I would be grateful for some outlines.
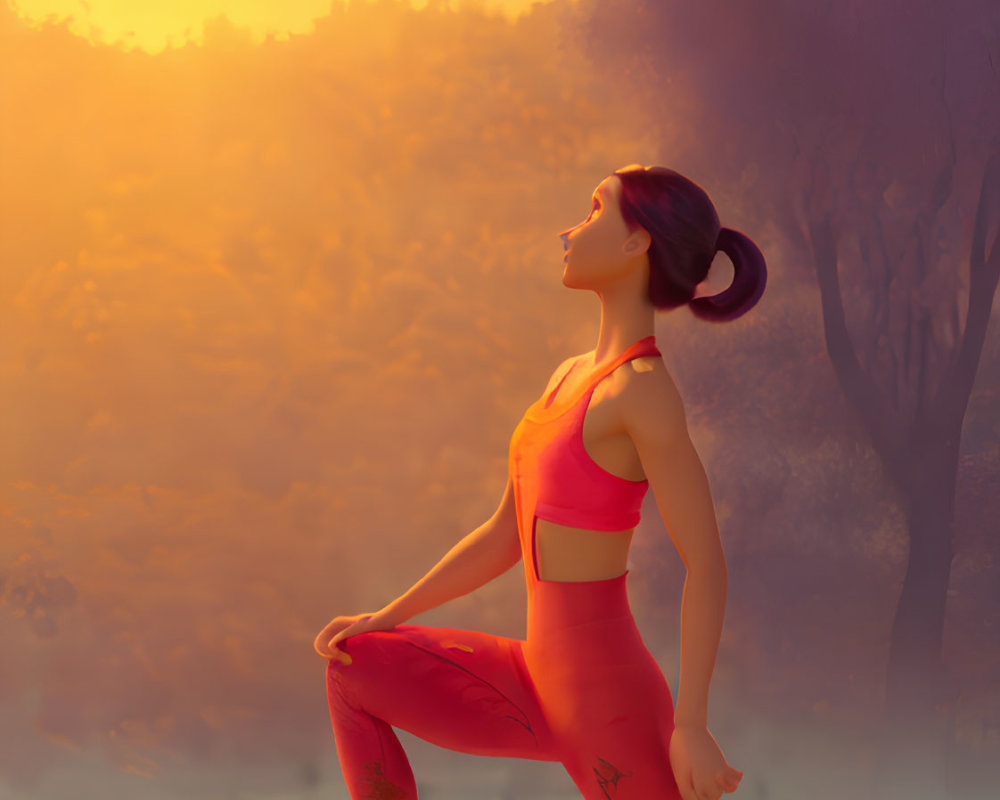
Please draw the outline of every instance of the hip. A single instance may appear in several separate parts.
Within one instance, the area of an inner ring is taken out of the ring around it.
[[[673,698],[660,666],[643,642],[632,616],[595,620],[535,635],[524,642],[523,649],[525,667],[550,727],[559,736],[579,736],[585,730],[606,731],[621,725],[627,730],[668,735],[673,723]]]
[[[600,680],[602,674],[627,674],[645,684],[665,682],[658,663],[646,647],[629,606],[626,588],[627,572],[609,580],[574,582],[539,581],[534,584],[528,607],[527,633],[524,649],[526,665],[535,679],[546,683],[558,678],[593,683]]]

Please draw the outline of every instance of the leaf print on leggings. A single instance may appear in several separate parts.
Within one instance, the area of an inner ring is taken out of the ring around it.
[[[364,764],[369,776],[364,779],[372,784],[370,793],[362,796],[371,800],[404,800],[406,792],[403,788],[393,783],[384,775],[381,762],[373,761]]]
[[[614,765],[599,756],[596,758],[601,766],[592,768],[597,776],[597,781],[606,798],[613,798],[617,792],[617,785],[620,778],[631,776],[632,772],[623,772]],[[609,791],[609,786],[614,787]]]

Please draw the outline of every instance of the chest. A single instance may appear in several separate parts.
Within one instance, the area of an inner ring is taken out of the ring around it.
[[[621,394],[624,388],[621,380],[613,373],[597,383],[584,410],[580,434],[584,451],[597,466],[619,477],[634,481],[640,481],[646,478],[632,440],[624,428]],[[585,390],[584,384],[572,383],[572,376],[559,383],[550,395],[542,400],[542,408],[548,408],[570,398],[579,397]],[[586,397],[579,402],[586,403]]]

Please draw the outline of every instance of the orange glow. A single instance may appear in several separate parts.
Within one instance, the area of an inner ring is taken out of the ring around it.
[[[312,639],[334,615],[380,607],[413,583],[415,572],[492,514],[504,492],[510,432],[552,369],[550,353],[585,349],[595,330],[586,300],[563,287],[561,230],[578,218],[605,169],[652,158],[644,108],[621,91],[595,92],[589,60],[567,41],[553,62],[557,15],[522,16],[518,27],[473,7],[452,15],[443,4],[414,12],[400,0],[329,0],[326,16],[320,2],[232,2],[236,22],[218,16],[223,2],[177,5],[185,14],[100,0],[64,4],[0,0],[4,78],[0,82],[0,451],[0,798],[12,764],[27,764],[21,783],[37,779],[57,750],[75,756],[97,751],[127,777],[162,774],[180,761],[240,751],[250,765],[273,752],[276,720],[288,752],[316,750],[308,720],[325,702],[324,689],[299,691],[324,667]],[[527,604],[513,569],[503,580],[439,613],[483,613],[483,624],[515,633]],[[481,648],[456,633],[446,646],[459,657]]]
[[[60,22],[65,20],[71,32],[91,42],[117,46],[127,50],[139,48],[153,54],[172,47],[181,47],[188,43],[204,44],[205,22],[224,16],[236,27],[245,30],[252,42],[259,43],[269,38],[284,42],[293,34],[311,34],[316,19],[328,16],[332,3],[369,2],[375,0],[286,0],[280,3],[264,0],[149,0],[139,3],[134,0],[7,0],[8,4],[21,19],[34,26],[40,26],[45,20]],[[490,13],[499,13],[512,20],[529,11],[532,4],[551,0],[441,0],[440,6],[455,11],[467,7],[479,7]],[[418,10],[426,8],[430,0],[396,0]]]

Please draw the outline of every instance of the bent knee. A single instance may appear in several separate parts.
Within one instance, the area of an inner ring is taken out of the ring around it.
[[[392,649],[398,646],[401,635],[393,631],[367,631],[352,636],[339,642],[337,650],[350,656],[351,663],[347,664],[338,657],[329,659],[328,673],[349,675],[353,671],[377,664],[389,664],[392,660]]]
[[[340,658],[329,658],[326,670],[326,681],[331,701],[338,699],[353,707],[363,706],[363,697],[391,678],[392,665],[400,663],[399,646],[404,643],[404,638],[394,632],[384,631],[368,631],[350,637],[338,644],[337,649],[351,656],[351,664],[344,663]]]

